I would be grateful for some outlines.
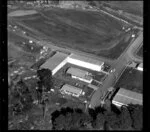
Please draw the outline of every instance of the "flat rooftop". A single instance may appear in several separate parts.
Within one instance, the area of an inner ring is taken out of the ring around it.
[[[48,69],[52,70],[58,66],[61,62],[67,58],[68,54],[63,53],[61,52],[57,52],[57,53],[48,59],[41,67],[42,68]]]
[[[94,59],[83,56],[81,56],[74,54],[72,54],[68,57],[74,59],[75,59],[86,62],[97,65],[101,65],[100,66],[104,64],[105,63],[97,60],[94,60]]]
[[[123,89],[125,88],[120,88],[116,95],[114,96],[113,101],[115,103],[123,105],[134,104],[144,105],[143,104],[143,95],[139,93],[131,91],[132,90]]]

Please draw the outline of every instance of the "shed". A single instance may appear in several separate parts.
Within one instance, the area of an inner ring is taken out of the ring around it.
[[[63,85],[60,91],[64,93],[73,95],[74,96],[79,97],[82,92],[82,89],[76,87],[66,84],[64,85]]]
[[[71,67],[71,69],[70,67],[67,71],[67,73],[72,75],[73,78],[76,78],[80,80],[84,81],[88,83],[91,83],[92,82],[92,78],[89,74],[88,76],[88,72],[80,69]]]
[[[114,97],[112,101],[112,103],[120,107],[123,105],[133,104],[137,104],[142,105],[143,103],[143,99],[142,94],[135,92],[133,92],[133,91],[122,88],[121,87]]]
[[[56,52],[56,54],[49,58],[41,67],[41,68],[50,69],[52,71],[52,75],[53,75],[67,63],[67,56],[69,55],[61,52]]]

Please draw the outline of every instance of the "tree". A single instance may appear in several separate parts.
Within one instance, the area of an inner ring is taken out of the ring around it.
[[[43,86],[45,89],[45,91],[49,91],[52,87],[53,85],[52,76],[52,72],[48,69],[40,69],[42,70],[37,70],[37,75],[39,78],[40,83],[39,84]],[[41,89],[41,86],[40,87]]]
[[[120,126],[120,130],[121,129],[125,130],[133,128],[132,127],[132,120],[129,112],[127,108],[126,107],[122,107],[121,110],[121,115],[120,113],[119,117],[121,121],[119,128]]]
[[[64,108],[62,109],[61,110],[61,114],[54,119],[56,120],[53,120],[53,129],[58,130],[79,130],[87,127],[87,125],[91,120],[91,118],[89,117],[90,116],[82,112],[82,110],[76,109],[73,110],[73,112],[71,108]]]
[[[32,98],[32,96],[27,86],[23,81],[21,78],[21,80],[17,82],[17,83],[14,87],[14,88],[9,91],[11,93],[8,93],[12,96],[8,97],[12,99],[9,101],[11,105],[12,109],[14,112],[15,113],[17,114],[24,111],[29,109],[29,107],[30,109],[32,105],[31,105],[33,101]]]
[[[133,119],[133,124],[132,125],[134,129],[138,130],[142,130],[143,126],[143,106],[139,105],[135,105],[131,104],[129,106],[128,104],[128,109],[131,115],[132,121]]]
[[[102,128],[103,130],[104,126],[105,121],[106,123],[106,118],[104,114],[102,113],[98,113],[96,120],[96,128],[99,128],[97,129]]]

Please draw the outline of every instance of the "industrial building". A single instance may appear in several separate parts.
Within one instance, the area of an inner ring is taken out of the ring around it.
[[[112,103],[119,107],[123,106],[121,105],[126,105],[127,106],[129,104],[137,104],[142,105],[143,103],[143,101],[142,94],[135,92],[122,88],[121,87],[114,97],[112,101]]]
[[[140,63],[138,67],[137,66],[137,70],[142,71],[143,71],[143,63]]]
[[[86,57],[77,55],[75,54],[71,54],[70,57],[69,55],[67,60],[68,62],[69,63],[82,67],[96,71],[100,72],[103,68],[104,64],[104,62],[98,61],[91,58]]]
[[[93,79],[92,78],[87,71],[86,71],[76,68],[71,67],[71,68],[68,69],[66,73],[69,74],[71,74],[71,77],[77,79],[78,79],[87,83],[91,83]]]
[[[68,54],[67,54],[60,52],[56,52],[56,54],[49,58],[41,67],[41,68],[50,69],[52,71],[52,75],[53,75],[67,63],[67,60]]]
[[[76,87],[66,84],[64,85],[63,85],[60,91],[62,93],[63,93],[77,97],[79,97],[82,93],[82,89]]]

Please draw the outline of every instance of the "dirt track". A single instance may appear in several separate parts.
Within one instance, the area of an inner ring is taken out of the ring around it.
[[[36,14],[38,12],[34,10],[15,10],[17,11],[10,12],[8,15],[9,17],[20,16],[29,15]]]

